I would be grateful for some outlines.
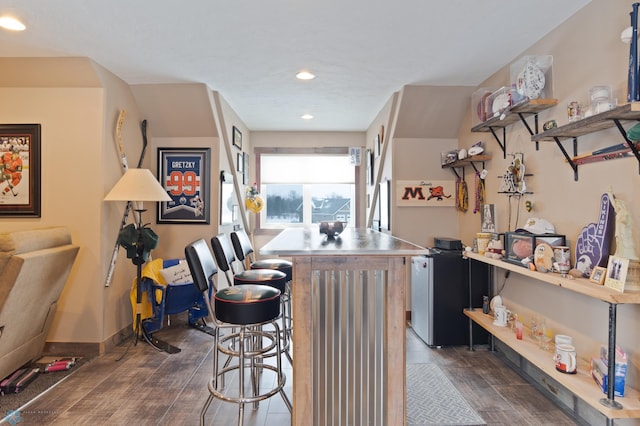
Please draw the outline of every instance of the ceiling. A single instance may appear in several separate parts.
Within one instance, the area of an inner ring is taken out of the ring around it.
[[[476,86],[587,4],[591,0],[543,0],[529,1],[497,0],[326,0],[322,1],[296,0],[136,0],[87,1],[83,0],[3,0],[0,4],[0,16],[11,15],[27,24],[27,30],[17,33],[0,30],[0,57],[87,56],[130,84],[173,83],[204,83],[221,94],[251,131],[365,131],[392,94],[406,85],[444,86]],[[295,72],[306,68],[318,76],[312,81],[295,80]],[[300,115],[313,114],[314,120],[301,120]]]

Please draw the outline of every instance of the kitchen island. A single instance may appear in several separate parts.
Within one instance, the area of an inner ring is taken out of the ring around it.
[[[406,280],[410,263],[406,260],[413,256],[427,253],[424,248],[381,232],[365,229],[348,228],[332,239],[320,233],[318,226],[306,228],[290,228],[283,231],[260,250],[261,255],[291,257],[293,264],[292,301],[293,305],[293,425],[404,425],[406,421],[405,325]]]

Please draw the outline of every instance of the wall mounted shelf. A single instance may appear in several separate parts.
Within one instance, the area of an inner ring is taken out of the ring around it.
[[[538,113],[557,105],[557,99],[532,99],[526,100],[510,107],[504,114],[504,119],[500,116],[491,118],[475,126],[470,130],[473,132],[491,132],[498,144],[502,150],[504,158],[506,158],[506,127],[520,120],[532,136],[538,133]],[[525,119],[533,114],[534,117],[534,126],[533,129]],[[498,137],[497,130],[502,130],[502,138]]]
[[[458,177],[460,177],[455,168],[463,168],[463,177],[464,175],[464,168],[469,165],[473,167],[474,171],[478,173],[482,170],[476,167],[475,163],[482,162],[482,169],[484,169],[484,162],[491,159],[491,155],[476,155],[461,160],[457,160],[453,162],[447,164],[443,164],[442,167],[444,169],[452,169],[453,173]]]
[[[611,110],[585,118],[581,120],[540,133],[532,135],[531,140],[535,142],[550,141],[556,143],[574,172],[574,180],[578,181],[578,162],[573,158],[578,156],[577,141],[578,137],[615,127],[617,127],[628,147],[628,152],[632,152],[640,164],[640,155],[635,143],[629,140],[626,135],[626,131],[622,125],[622,121],[636,121],[640,120],[640,102],[632,102],[617,107]],[[573,139],[573,156],[569,155],[561,142],[568,139]],[[610,158],[617,158],[612,153]]]

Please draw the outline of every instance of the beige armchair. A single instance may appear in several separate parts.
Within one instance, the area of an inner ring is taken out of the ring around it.
[[[70,233],[65,227],[53,227],[32,230],[0,233],[0,380],[25,364],[40,357],[57,307],[57,303],[75,260],[79,247],[72,244]]]

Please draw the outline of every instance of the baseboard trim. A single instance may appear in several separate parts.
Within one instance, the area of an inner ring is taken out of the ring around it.
[[[72,342],[46,342],[44,348],[43,353],[50,355],[62,355],[85,356],[98,356],[112,351],[117,346],[129,338],[133,335],[131,323],[115,333],[107,339],[101,342],[90,343]]]

